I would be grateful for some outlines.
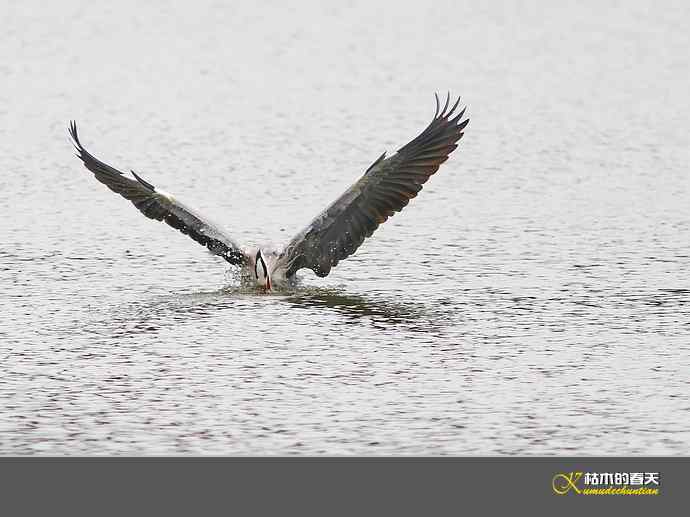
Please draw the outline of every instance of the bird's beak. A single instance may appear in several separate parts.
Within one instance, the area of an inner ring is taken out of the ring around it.
[[[269,291],[270,291],[272,287],[271,286],[270,276],[268,276],[266,280],[266,290]]]

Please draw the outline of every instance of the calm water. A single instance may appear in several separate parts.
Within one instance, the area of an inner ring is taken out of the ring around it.
[[[641,2],[561,8],[449,2],[428,7],[353,2],[337,7],[205,3],[160,7],[137,3],[97,8],[92,2],[3,5],[0,56],[0,204],[3,216],[0,225],[0,454],[690,454],[690,182],[689,9]],[[462,144],[409,208],[389,222],[325,280],[304,271],[297,291],[267,296],[241,291],[227,265],[167,226],[145,219],[129,204],[93,180],[72,153],[66,131],[69,118],[78,120],[86,148],[124,170],[133,169],[227,227],[240,243],[285,242],[361,174],[383,150],[394,151],[424,127],[433,113],[433,91],[462,93],[472,117]]]

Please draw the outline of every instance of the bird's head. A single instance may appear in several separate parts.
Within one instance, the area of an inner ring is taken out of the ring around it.
[[[267,290],[271,290],[271,281],[269,268],[260,249],[259,249],[256,254],[254,262],[254,271],[257,283],[259,286],[263,287]]]

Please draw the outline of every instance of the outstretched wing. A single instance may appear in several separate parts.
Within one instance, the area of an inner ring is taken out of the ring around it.
[[[423,185],[457,146],[469,119],[463,119],[465,108],[455,115],[460,99],[449,109],[450,94],[442,110],[436,94],[436,110],[433,120],[423,132],[389,158],[385,158],[385,153],[372,164],[362,177],[316,218],[286,246],[280,259],[287,265],[287,275],[291,276],[300,268],[309,268],[322,277],[328,275],[332,267],[355,252],[358,248],[379,226],[395,213],[401,211],[421,189]]]
[[[129,178],[114,168],[102,162],[89,153],[82,145],[79,139],[76,123],[72,120],[69,129],[78,156],[83,162],[86,168],[92,172],[97,180],[104,184],[110,189],[133,203],[146,217],[160,221],[164,221],[172,227],[189,236],[197,242],[205,246],[214,254],[222,257],[232,265],[242,265],[245,261],[245,257],[235,242],[214,225],[206,220],[199,214],[188,208],[168,194],[150,184],[132,171],[134,179]]]

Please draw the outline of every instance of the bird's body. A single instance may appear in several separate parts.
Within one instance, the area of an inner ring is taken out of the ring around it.
[[[449,95],[442,110],[436,96],[437,106],[433,120],[421,134],[388,158],[383,154],[367,169],[364,175],[299,233],[281,250],[269,248],[241,247],[221,229],[168,193],[154,186],[132,171],[134,180],[94,157],[81,145],[75,122],[70,123],[70,132],[80,159],[101,183],[130,201],[147,217],[165,222],[208,248],[210,252],[241,268],[242,277],[267,290],[293,285],[298,269],[309,268],[321,277],[328,275],[331,269],[354,252],[383,222],[406,206],[456,147],[469,120],[463,119],[464,109],[454,116],[459,100],[449,109]]]
[[[260,247],[251,246],[242,248],[242,251],[248,259],[246,263],[241,266],[241,278],[246,285],[250,285],[253,283],[260,287],[267,289],[276,289],[287,288],[293,286],[296,278],[295,275],[288,277],[285,265],[280,259],[280,250],[271,245],[265,245]],[[260,252],[261,260],[256,259]],[[264,270],[261,259],[267,268]]]

